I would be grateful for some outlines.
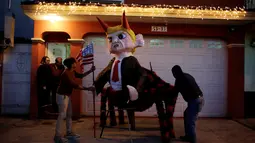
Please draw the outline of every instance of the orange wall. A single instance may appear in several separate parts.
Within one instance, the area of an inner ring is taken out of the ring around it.
[[[31,85],[30,92],[30,117],[32,118],[36,118],[37,116],[38,103],[37,100],[37,90],[36,77],[36,73],[37,69],[40,64],[41,59],[45,54],[45,44],[38,43],[34,43],[32,44],[31,61],[31,82],[30,87]]]
[[[228,115],[229,117],[242,118],[244,117],[244,46],[230,46],[228,49],[228,58],[229,56],[228,65],[228,83],[227,87],[228,95]]]
[[[140,33],[145,35],[166,36],[196,37],[209,38],[219,38],[226,41],[229,44],[244,44],[244,29],[241,27],[237,28],[237,30],[230,32],[228,26],[197,25],[177,24],[168,24],[168,32],[162,33],[151,33],[151,26],[155,24],[135,23],[130,23],[131,28],[137,33]],[[237,117],[242,117],[244,112],[243,109],[243,101],[244,91],[243,87],[244,81],[244,75],[242,67],[244,67],[244,58],[243,54],[244,48],[233,48],[228,50],[229,53],[228,58],[228,79],[234,79],[238,78],[237,82],[232,80],[228,80],[228,111],[229,115]],[[34,21],[34,38],[42,38],[42,34],[45,32],[55,31],[64,32],[68,33],[72,39],[81,39],[86,35],[90,33],[104,33],[98,22],[74,22],[69,21],[52,23],[47,21]],[[44,45],[38,44],[33,44],[32,57],[31,82],[31,113],[33,118],[36,114],[34,110],[37,110],[36,97],[35,98],[36,93],[35,78],[36,70],[39,65],[39,61],[45,53],[44,50]],[[75,91],[72,96],[73,102],[73,108],[75,116],[79,116],[82,108],[81,93],[80,91]],[[81,44],[77,44],[71,43],[71,56],[76,56],[76,55],[81,47]],[[116,23],[107,23],[111,26],[116,25]],[[240,108],[234,108],[234,106],[238,107]]]
[[[228,33],[228,28],[230,27],[224,26],[219,26],[203,25],[199,25],[177,24],[168,24],[168,32],[164,33],[152,33],[151,30],[151,26],[156,24],[152,24],[144,23],[143,24],[137,23],[130,23],[131,28],[137,33],[147,34],[152,35],[184,36],[195,37],[193,36],[205,37],[209,37],[226,38],[226,37]],[[85,34],[90,33],[103,33],[103,31],[98,22],[70,22],[72,21],[66,22],[58,22],[52,23],[48,21],[35,21],[34,24],[34,37],[38,38],[42,38],[42,34],[45,32],[54,31],[64,32],[68,33],[71,37],[73,39],[81,39]],[[111,26],[113,26],[121,23],[107,23]]]
[[[54,22],[54,23],[47,21],[35,21],[34,24],[34,37],[36,37],[41,38],[43,33],[45,32],[54,31],[66,32],[67,33],[71,36],[72,39],[81,39],[85,33],[89,32],[93,30],[93,32],[101,32],[101,28],[99,27],[98,23],[94,22],[94,23],[74,22]]]

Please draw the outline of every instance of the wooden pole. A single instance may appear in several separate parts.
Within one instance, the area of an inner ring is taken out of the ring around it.
[[[150,61],[149,65],[150,63],[150,67],[151,73],[153,71],[152,66]]]
[[[96,123],[95,110],[95,98],[96,94],[94,90],[93,93],[93,112],[94,124],[94,128],[93,126],[94,132],[94,138],[96,138]],[[94,70],[92,74],[93,78],[93,86],[95,82],[94,75]],[[94,65],[94,61],[92,65],[93,67]]]

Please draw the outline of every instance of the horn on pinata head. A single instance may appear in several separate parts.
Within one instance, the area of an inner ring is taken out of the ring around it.
[[[99,18],[97,17],[98,20],[104,31],[107,32],[107,30],[109,26],[103,21]]]
[[[125,11],[124,11],[122,16],[122,20],[121,23],[122,27],[126,29],[130,29],[130,27],[127,19],[125,13]]]

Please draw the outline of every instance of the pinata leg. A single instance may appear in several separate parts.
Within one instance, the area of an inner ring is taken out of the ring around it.
[[[106,118],[107,120],[106,113],[106,107],[107,97],[105,94],[101,96],[101,100],[100,115],[100,127],[102,127],[106,125]]]
[[[166,121],[167,125],[166,132],[168,132],[167,135],[168,133],[170,138],[175,138],[175,135],[173,121],[173,117],[175,105],[170,104],[166,102]]]
[[[165,115],[165,113],[163,103],[162,101],[158,101],[157,103],[156,101],[156,107],[159,121],[160,127],[161,139],[162,143],[168,143],[170,140],[168,135],[166,131]]]
[[[131,126],[131,129],[133,132],[136,128],[135,123],[135,114],[134,110],[130,109],[132,110],[127,110],[127,114],[130,126]]]
[[[177,99],[178,95],[179,94],[177,94],[173,96],[174,93],[171,91],[172,89],[170,86],[167,90],[167,93],[164,95],[171,96],[169,97],[164,98],[166,99],[165,102],[166,114],[167,130],[168,133],[171,138],[175,138],[174,126],[173,121],[174,112]]]
[[[118,118],[119,120],[119,124],[125,124],[124,116],[124,112],[122,108],[118,108],[118,112],[119,116]]]
[[[115,111],[113,104],[112,106],[110,99],[108,102],[108,106],[110,114],[110,125],[112,126],[116,126],[117,125]]]

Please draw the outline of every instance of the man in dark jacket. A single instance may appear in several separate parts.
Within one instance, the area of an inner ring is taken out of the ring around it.
[[[38,67],[37,72],[37,82],[38,106],[38,110],[39,118],[42,118],[44,110],[43,107],[46,105],[50,104],[50,75],[51,73],[49,65],[50,61],[49,57],[45,56],[44,56],[41,61],[41,65]]]
[[[183,72],[180,66],[176,65],[172,68],[173,77],[174,76],[176,80],[175,83],[175,88],[176,92],[180,92],[182,95],[184,99],[188,104],[188,106],[184,112],[184,120],[185,132],[185,136],[181,136],[180,138],[185,141],[191,142],[192,143],[196,143],[196,137],[195,124],[198,117],[198,113],[201,111],[204,104],[204,101],[203,94],[201,90],[197,84],[195,80],[191,75],[187,73],[183,73]]]

